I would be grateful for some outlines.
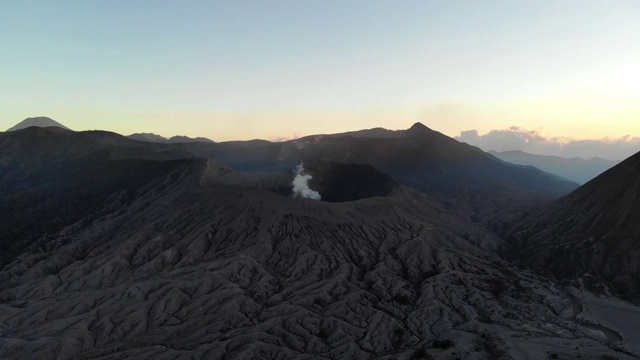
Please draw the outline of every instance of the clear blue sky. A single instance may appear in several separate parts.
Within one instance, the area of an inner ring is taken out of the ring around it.
[[[417,120],[450,136],[469,129],[488,130],[516,125],[528,128],[542,128],[556,136],[591,137],[631,135],[640,136],[640,1],[443,1],[90,1],[4,1],[0,1],[0,130],[30,116],[49,116],[76,130],[103,128],[121,133],[148,132],[170,135],[206,136],[216,140],[264,138],[377,127],[406,128]]]

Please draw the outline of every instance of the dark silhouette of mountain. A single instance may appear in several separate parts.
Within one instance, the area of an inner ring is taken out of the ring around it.
[[[191,138],[186,136],[182,136],[178,135],[179,136],[174,136],[168,139],[169,144],[170,143],[178,143],[199,142],[205,142],[212,143],[213,141],[207,138],[201,137]]]
[[[501,259],[495,251],[508,245],[486,227],[457,214],[467,214],[467,195],[477,194],[497,208],[523,202],[522,197],[552,197],[553,187],[565,184],[535,169],[507,164],[473,147],[456,145],[440,134],[418,125],[393,137],[314,136],[278,145],[266,141],[168,144],[137,141],[105,131],[73,132],[58,128],[29,128],[0,135],[0,238],[2,242],[0,272],[0,359],[113,358],[225,358],[229,359],[310,358],[380,359],[403,358],[542,358],[557,355],[566,358],[634,358],[621,334],[608,327],[579,321],[581,298],[566,288]],[[290,196],[294,169],[301,161],[311,178],[308,185],[322,193],[324,202]],[[446,194],[458,195],[458,202],[445,201]]]
[[[619,163],[619,161],[608,160],[601,158],[584,159],[580,158],[572,158],[568,159],[555,156],[546,156],[530,154],[522,151],[511,151],[501,152],[489,151],[489,153],[505,161],[516,164],[533,166],[549,173],[554,174],[579,184],[583,184],[594,178],[598,175]]]
[[[533,204],[550,201],[575,189],[578,185],[531,167],[524,167],[503,162],[477,148],[456,141],[417,122],[408,130],[393,131],[381,129],[375,129],[331,135],[315,135],[280,143],[258,140],[243,142],[226,142],[214,144],[185,144],[180,148],[197,156],[222,162],[239,171],[258,172],[288,172],[301,162],[311,165],[319,161],[329,161],[347,164],[368,165],[398,182],[439,197],[448,204],[449,208],[470,219],[492,222],[496,210],[511,207],[522,208]]]
[[[150,133],[136,133],[132,134],[127,136],[127,137],[134,140],[141,141],[151,142],[164,143],[168,142],[168,139],[162,136],[156,134]]]
[[[159,152],[137,146],[137,142],[112,133],[102,132],[74,132],[57,127],[29,127],[24,129],[0,134],[0,184],[0,205],[3,215],[0,221],[0,253],[2,258],[21,250],[24,244],[38,239],[47,232],[54,232],[77,221],[88,213],[99,213],[104,201],[110,196],[117,196],[124,201],[135,196],[135,192],[147,182],[179,165],[159,161],[174,159]]]
[[[475,221],[494,221],[497,212],[506,211],[549,200],[568,192],[575,185],[554,178],[535,169],[507,164],[475,148],[456,141],[417,123],[410,130],[390,131],[381,129],[359,132],[359,138],[349,135],[313,136],[284,143],[273,143],[261,140],[219,143],[198,142],[169,144],[136,141],[113,133],[97,131],[75,133],[54,127],[29,129],[1,134],[6,140],[1,144],[10,155],[0,165],[5,181],[4,191],[8,194],[21,191],[32,183],[10,176],[20,173],[16,168],[32,173],[30,178],[50,185],[57,182],[59,171],[66,171],[66,178],[72,178],[72,168],[80,169],[85,165],[67,165],[68,159],[99,157],[101,161],[132,160],[166,161],[197,158],[214,160],[227,165],[246,180],[247,174],[264,173],[281,174],[271,178],[264,186],[283,195],[291,190],[291,171],[301,162],[307,164],[314,178],[313,183],[327,194],[325,201],[346,201],[387,194],[398,184],[403,184],[437,197],[452,212]],[[26,156],[35,156],[32,160],[20,159]],[[239,175],[226,176],[235,180]],[[257,184],[253,179],[247,183]]]
[[[605,293],[605,285],[613,292],[640,303],[640,223],[636,220],[640,218],[640,152],[612,168],[565,197],[533,214],[515,228],[512,235],[517,254],[523,263],[546,275],[568,281],[581,281],[590,289]]]
[[[335,135],[329,136],[312,136],[292,141],[284,144],[278,155],[283,163],[301,161],[308,163],[321,159],[329,159],[346,163],[370,165],[384,174],[408,186],[438,196],[461,215],[477,220],[485,220],[495,213],[496,208],[505,208],[511,206],[525,206],[554,199],[569,192],[578,186],[574,183],[554,177],[537,169],[509,164],[499,160],[477,148],[456,141],[419,123],[407,130],[401,131],[389,131],[381,136],[377,130],[373,137],[360,136],[356,137]]]
[[[343,137],[373,138],[402,138],[405,132],[404,130],[390,130],[379,127],[376,128],[353,131],[343,133],[326,135],[328,136]]]
[[[186,136],[174,136],[168,139],[159,135],[151,133],[136,133],[127,136],[128,138],[139,141],[151,142],[162,143],[180,143],[203,142],[212,143],[213,141],[209,139],[202,137],[191,138]]]
[[[69,130],[68,128],[61,124],[47,117],[31,117],[33,118],[28,118],[24,120],[12,127],[6,131],[14,131],[23,129],[29,127],[57,127]]]

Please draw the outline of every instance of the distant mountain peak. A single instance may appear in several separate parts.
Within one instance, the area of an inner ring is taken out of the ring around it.
[[[14,131],[24,129],[30,127],[58,127],[67,130],[72,130],[54,120],[48,117],[41,116],[39,117],[34,117],[28,118],[24,120],[12,127],[6,131]]]

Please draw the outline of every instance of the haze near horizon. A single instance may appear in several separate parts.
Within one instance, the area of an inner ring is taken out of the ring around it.
[[[379,127],[402,130],[419,121],[452,137],[472,129],[482,134],[515,126],[530,130],[544,129],[548,137],[578,140],[640,136],[640,87],[640,46],[639,3],[630,0],[601,3],[576,1],[527,3],[454,1],[450,2],[289,2],[180,2],[96,2],[62,1],[47,3],[9,2],[0,3],[0,32],[7,55],[0,58],[0,67],[5,70],[0,88],[0,125],[6,128],[27,117],[43,115],[56,119],[75,130],[104,129],[120,133],[153,132],[168,137],[175,135],[204,136],[217,141],[260,138],[269,139]]]

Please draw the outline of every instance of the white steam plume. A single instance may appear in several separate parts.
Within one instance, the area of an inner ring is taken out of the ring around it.
[[[292,183],[293,187],[293,197],[300,197],[317,200],[321,199],[320,193],[316,191],[309,188],[308,183],[312,178],[312,176],[304,172],[303,162],[296,167],[296,175]]]

